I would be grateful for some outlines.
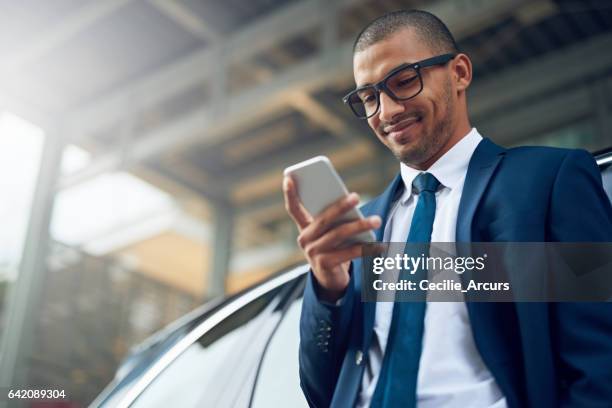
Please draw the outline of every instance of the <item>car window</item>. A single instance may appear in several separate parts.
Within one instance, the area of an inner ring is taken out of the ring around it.
[[[227,401],[236,393],[231,391],[232,387],[240,388],[251,378],[269,335],[278,322],[281,313],[275,308],[283,297],[278,291],[286,292],[286,285],[268,293],[245,306],[224,320],[191,345],[151,382],[131,407],[170,407],[235,406],[235,402]]]
[[[257,381],[255,385],[253,399],[251,407],[255,408],[282,407],[309,407],[300,387],[299,378],[298,354],[299,340],[299,321],[303,298],[299,297],[291,304],[272,338],[263,358]]]

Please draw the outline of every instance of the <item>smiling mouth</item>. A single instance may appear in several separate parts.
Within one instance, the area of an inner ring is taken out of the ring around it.
[[[398,143],[402,144],[407,142],[412,139],[410,131],[423,120],[419,115],[418,117],[413,117],[404,120],[392,126],[389,126],[383,129],[383,133],[388,137]]]

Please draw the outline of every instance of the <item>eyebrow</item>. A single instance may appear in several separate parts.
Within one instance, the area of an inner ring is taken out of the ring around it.
[[[402,63],[394,67],[387,71],[383,77],[383,80],[392,72],[397,69],[404,66],[408,65],[412,65],[415,63],[413,62],[404,62],[406,63]],[[362,88],[367,86],[371,86],[374,84],[370,83],[364,83],[366,84],[358,85],[357,84],[356,89]],[[376,83],[380,82],[381,81],[377,81]]]

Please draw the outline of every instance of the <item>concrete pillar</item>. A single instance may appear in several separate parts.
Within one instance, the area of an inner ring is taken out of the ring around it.
[[[207,300],[225,294],[225,282],[229,269],[229,265],[232,252],[234,223],[234,208],[230,203],[218,201],[212,203],[213,211],[214,212],[212,246],[212,255],[210,273],[208,280],[205,298]]]
[[[26,238],[17,279],[9,288],[6,304],[6,323],[2,338],[0,362],[0,387],[20,387],[27,386],[27,361],[32,352],[35,323],[38,319],[38,303],[47,268],[46,263],[50,241],[49,228],[53,206],[56,186],[59,176],[64,140],[59,129],[53,129],[46,133],[38,178],[29,220]]]

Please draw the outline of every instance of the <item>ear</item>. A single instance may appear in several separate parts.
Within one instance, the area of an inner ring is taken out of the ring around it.
[[[453,60],[452,69],[453,79],[455,83],[456,89],[459,91],[465,91],[469,86],[471,82],[472,78],[472,64],[470,59],[466,54],[460,53]]]

